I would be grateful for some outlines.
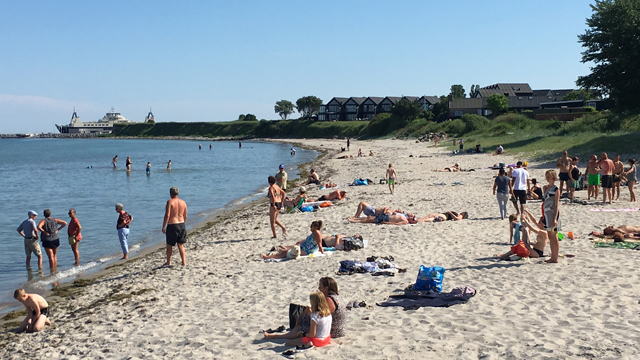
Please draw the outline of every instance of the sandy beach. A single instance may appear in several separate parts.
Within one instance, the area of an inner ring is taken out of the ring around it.
[[[299,359],[496,359],[637,358],[640,348],[638,252],[628,249],[594,248],[588,233],[612,225],[638,225],[638,212],[598,212],[590,208],[621,209],[639,206],[628,202],[628,190],[624,187],[618,203],[602,206],[600,200],[583,206],[561,201],[562,233],[573,231],[578,238],[560,241],[561,256],[559,264],[545,264],[543,259],[499,261],[492,256],[509,250],[508,220],[500,220],[497,201],[491,191],[496,171],[487,168],[498,162],[513,163],[520,159],[507,154],[498,157],[487,154],[450,156],[448,152],[414,140],[351,141],[350,155],[373,152],[375,156],[340,160],[344,140],[297,140],[306,147],[326,150],[328,155],[312,164],[323,181],[331,180],[347,191],[347,199],[313,213],[281,214],[279,218],[287,228],[288,238],[271,239],[266,199],[221,216],[214,226],[191,235],[186,246],[188,266],[161,267],[166,258],[163,249],[111,268],[96,279],[76,283],[65,290],[68,297],[57,297],[51,306],[53,326],[35,334],[0,333],[0,359],[10,359],[281,359],[285,340],[263,341],[261,330],[287,325],[289,303],[308,304],[309,293],[317,289],[319,277],[330,276],[336,278],[343,301],[364,301],[370,306],[348,310],[348,336],[334,340],[332,345],[296,355]],[[424,307],[416,310],[375,306],[415,282],[420,265],[445,267],[444,292],[460,286],[470,286],[478,292],[468,303],[445,308]],[[263,262],[258,255],[277,245],[290,245],[309,235],[309,226],[314,219],[324,221],[323,233],[362,234],[369,244],[362,250],[281,262]],[[419,215],[450,210],[470,212],[467,220],[399,226],[349,223],[346,218],[354,215],[360,200],[378,207],[400,208]],[[394,256],[396,264],[408,271],[391,277],[362,274],[336,276],[340,260],[364,260],[369,256]],[[378,184],[392,162],[400,177],[393,196],[385,185]],[[544,173],[552,164],[529,163],[529,174],[544,183]],[[455,163],[474,172],[444,173],[432,171]],[[356,178],[370,178],[377,184],[368,186],[346,186]],[[308,192],[312,199],[330,193],[310,185]],[[528,203],[526,208],[539,217],[540,201]],[[578,191],[576,196],[586,200],[586,191]]]

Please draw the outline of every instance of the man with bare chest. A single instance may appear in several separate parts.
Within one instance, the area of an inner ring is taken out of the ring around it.
[[[562,157],[556,162],[556,167],[559,168],[559,178],[560,185],[559,187],[560,193],[561,195],[565,184],[569,189],[569,181],[570,179],[569,172],[571,168],[571,160],[568,156],[568,152],[563,150]]]
[[[596,200],[599,195],[600,177],[599,172],[600,168],[597,164],[598,160],[596,154],[590,156],[587,166],[586,171],[588,179],[588,199],[589,201],[592,195]]]
[[[49,314],[49,306],[46,300],[41,296],[37,294],[27,294],[24,289],[17,289],[14,293],[14,298],[22,303],[27,310],[27,315],[20,325],[18,332],[28,331],[28,333],[41,331],[45,325],[52,325],[48,318]]]
[[[614,163],[613,178],[613,182],[612,197],[612,201],[614,196],[617,201],[620,195],[620,188],[622,177],[624,170],[624,164],[620,160],[619,154],[615,154],[613,162]]]
[[[179,189],[175,187],[170,187],[170,194],[171,198],[167,201],[164,219],[162,228],[162,232],[166,234],[166,249],[167,261],[165,265],[171,266],[171,259],[173,246],[177,245],[181,258],[183,266],[186,266],[186,256],[184,247],[187,237],[187,232],[185,226],[185,222],[187,218],[187,206],[184,200],[178,198]]]
[[[613,175],[614,165],[613,160],[609,159],[606,153],[601,153],[601,159],[595,165],[600,166],[601,170],[601,184],[603,191],[603,204],[607,202],[607,197],[609,198],[609,202],[611,205],[612,199]]]

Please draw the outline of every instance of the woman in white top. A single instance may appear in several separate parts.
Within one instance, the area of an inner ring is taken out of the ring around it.
[[[296,339],[287,343],[288,346],[298,345],[296,350],[300,351],[312,348],[313,347],[321,347],[329,344],[331,339],[330,335],[332,320],[331,312],[327,302],[325,296],[322,292],[318,291],[310,294],[311,312],[310,319],[311,319],[309,331],[300,339]]]

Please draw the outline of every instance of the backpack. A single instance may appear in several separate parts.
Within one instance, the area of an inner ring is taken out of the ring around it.
[[[422,290],[438,292],[442,292],[442,284],[445,271],[445,268],[441,267],[428,267],[421,265],[414,288],[414,290]]]

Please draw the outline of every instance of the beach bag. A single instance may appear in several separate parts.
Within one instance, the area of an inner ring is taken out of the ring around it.
[[[306,309],[306,306],[290,303],[289,312],[289,321],[290,329],[293,329],[296,325],[296,324],[298,317],[304,313]]]
[[[346,237],[341,240],[345,251],[358,250],[364,248],[364,243],[362,238],[358,237]]]
[[[515,245],[511,247],[511,251],[515,254],[520,257],[525,258],[529,257],[530,253],[528,249],[526,247],[523,241],[521,240]]]
[[[123,217],[123,223],[125,226],[129,226],[132,220],[132,216],[127,212],[124,212]]]
[[[353,183],[355,186],[364,185],[368,185],[368,184],[367,180],[359,179],[355,179]]]
[[[300,207],[300,209],[302,212],[313,212],[314,209],[313,206],[304,206]]]
[[[328,201],[324,202],[320,204],[319,205],[320,208],[323,208],[328,207],[332,205],[332,202]]]
[[[445,268],[441,267],[428,267],[421,265],[414,288],[414,290],[422,290],[438,292],[442,292],[442,284],[445,271]]]

